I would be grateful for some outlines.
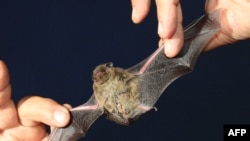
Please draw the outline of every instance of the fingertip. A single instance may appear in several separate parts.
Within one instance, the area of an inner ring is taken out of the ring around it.
[[[2,106],[9,102],[11,102],[11,87],[10,83],[9,74],[6,64],[1,60],[0,61],[0,106]]]
[[[133,8],[132,11],[132,19],[133,23],[137,24],[141,22],[141,21],[142,20],[138,19],[137,12],[136,8]]]
[[[5,63],[1,60],[0,61],[0,91],[6,88],[9,83],[9,75],[7,67]]]
[[[179,24],[182,24],[182,13],[181,6],[179,2],[179,0],[156,0],[157,9],[158,25],[158,34],[160,38],[165,39],[170,39],[174,36],[178,29]]]
[[[156,0],[157,11],[158,23],[158,35],[162,38],[171,38],[173,35],[176,29],[178,21],[178,17],[177,8],[179,4],[179,2],[175,0],[167,0],[169,1],[163,0]]]
[[[55,122],[55,125],[54,126],[58,127],[62,127],[67,125],[70,119],[69,112],[66,107],[60,106],[61,107],[57,107],[54,111],[53,114],[53,118]]]
[[[165,53],[167,57],[172,58],[178,55],[180,51],[182,48],[182,42],[178,41],[178,42],[174,40],[167,40],[169,41],[165,41],[164,44],[165,47],[164,48]]]
[[[164,47],[165,55],[170,58],[174,57],[175,56],[177,52],[172,50],[175,48],[172,47],[172,43],[169,41],[165,42],[164,43]]]
[[[150,5],[151,1],[149,0],[131,0],[132,8],[132,17],[131,15],[133,23],[137,24],[143,21],[143,20],[147,15],[149,13]]]
[[[178,55],[180,51],[182,48],[183,43],[179,40],[179,41],[174,40],[171,40],[164,42],[164,46],[165,46],[164,50],[167,57],[172,58]]]
[[[175,55],[179,55],[178,54],[182,48],[184,43],[184,36],[183,29],[181,24],[179,24],[178,27],[177,31],[171,39],[167,39],[163,40],[165,48],[164,46],[164,49],[166,56],[171,58],[177,56]]]

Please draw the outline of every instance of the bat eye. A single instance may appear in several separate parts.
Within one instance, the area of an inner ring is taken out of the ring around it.
[[[104,65],[107,67],[113,67],[113,63],[111,62],[107,63]]]

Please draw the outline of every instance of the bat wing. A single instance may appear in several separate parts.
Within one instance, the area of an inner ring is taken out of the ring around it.
[[[104,113],[102,108],[101,110],[96,103],[95,98],[92,94],[92,97],[84,104],[74,108],[70,110],[71,116],[71,121],[68,126],[61,128],[55,128],[50,135],[48,141],[76,141],[76,140],[85,136],[87,131],[94,121]]]
[[[165,56],[163,46],[159,48],[149,57],[140,63],[128,69],[128,71],[138,75],[139,79],[139,85],[138,90],[140,94],[141,98],[141,104],[149,108],[152,108],[160,96],[166,88],[168,86],[175,80],[179,77],[192,71],[195,63],[199,55],[203,49],[207,44],[215,35],[220,29],[220,23],[219,25],[220,15],[220,10],[217,10],[209,14],[203,16],[188,26],[184,30],[184,44],[183,48],[177,57],[173,58],[169,58]]]

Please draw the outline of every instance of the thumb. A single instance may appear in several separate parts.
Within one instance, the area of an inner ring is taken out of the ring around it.
[[[31,96],[33,97],[26,97],[21,100],[18,104],[17,108],[21,124],[24,126],[35,126],[41,123],[47,124],[47,125],[55,127],[62,127],[67,125],[70,119],[70,115],[68,109],[63,106],[59,104],[53,100],[48,98],[44,98],[36,96]]]

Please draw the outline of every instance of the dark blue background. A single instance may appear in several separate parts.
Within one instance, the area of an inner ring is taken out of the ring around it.
[[[117,66],[126,68],[132,66],[146,57],[157,48],[158,41],[156,12],[154,3],[150,14],[142,24],[134,25],[131,20],[131,10],[130,1],[105,0],[62,0],[58,1],[50,0],[39,1],[31,0],[1,0],[0,5],[0,58],[6,62],[10,71],[13,90],[13,99],[17,101],[26,95],[37,95],[52,98],[61,103],[70,103],[73,107],[84,103],[92,93],[92,83],[91,79],[92,71],[96,65],[111,61]],[[181,141],[186,140],[201,141],[223,140],[223,124],[250,124],[250,118],[250,85],[250,60],[249,56],[250,46],[250,41],[241,41],[241,42],[219,48],[201,55],[193,72],[179,79],[169,86],[156,105],[159,111],[146,113],[136,123],[129,127],[121,126],[107,120],[103,117],[96,121],[89,131],[85,140],[95,141],[99,140],[122,141],[150,141],[154,140],[161,141]],[[196,0],[182,1],[184,26],[204,13],[204,1]]]

